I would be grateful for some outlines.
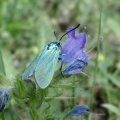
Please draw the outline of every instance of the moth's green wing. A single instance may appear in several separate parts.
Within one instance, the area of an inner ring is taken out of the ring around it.
[[[40,60],[39,61],[38,65],[36,66],[35,73],[35,78],[36,82],[40,88],[44,89],[45,88],[49,85],[53,77],[56,67],[57,64],[60,51],[60,49],[54,50],[56,49],[52,49],[50,50],[46,50],[46,52],[42,55]]]
[[[42,52],[37,55],[36,58],[34,58],[30,65],[27,67],[22,76],[23,81],[24,80],[28,80],[30,76],[32,76],[38,63],[40,59],[42,54],[43,54],[46,49],[46,47]]]

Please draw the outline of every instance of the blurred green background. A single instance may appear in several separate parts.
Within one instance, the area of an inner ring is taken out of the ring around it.
[[[56,40],[53,32],[56,31],[58,37],[60,37],[68,27],[78,25],[80,22],[81,26],[79,32],[85,29],[88,39],[86,47],[86,51],[88,51],[92,48],[94,48],[89,54],[90,58],[89,65],[84,71],[90,76],[87,78],[83,75],[78,75],[76,79],[73,75],[67,79],[71,79],[65,83],[70,84],[72,80],[77,79],[80,81],[74,85],[76,85],[75,89],[70,88],[66,90],[66,88],[60,88],[61,91],[65,90],[64,95],[68,95],[68,91],[71,93],[70,91],[74,90],[76,98],[75,101],[76,104],[86,104],[92,107],[93,111],[103,113],[106,115],[99,118],[93,118],[96,120],[119,120],[120,118],[120,62],[120,1],[118,0],[69,0],[0,0],[0,46],[2,50],[3,57],[5,65],[6,75],[11,81],[15,80],[16,76],[20,76],[26,67],[39,51],[43,49],[45,45],[52,41]],[[54,108],[54,112],[58,110],[58,106],[60,107],[61,113],[63,113],[66,106],[70,106],[70,99],[66,102],[63,100],[55,100],[56,105],[58,101],[59,101],[60,105],[58,105]],[[23,114],[19,117],[23,120],[28,120],[24,117],[24,113],[20,113]],[[100,19],[100,9],[102,9],[102,14]],[[98,56],[96,60],[96,52]],[[97,49],[96,44],[97,44],[99,49]],[[16,111],[16,109],[13,110]]]

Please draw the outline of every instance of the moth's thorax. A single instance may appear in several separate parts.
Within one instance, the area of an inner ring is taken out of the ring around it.
[[[49,50],[53,49],[57,50],[60,49],[61,45],[59,41],[54,41],[56,42],[52,42],[49,44],[48,45],[47,49]]]

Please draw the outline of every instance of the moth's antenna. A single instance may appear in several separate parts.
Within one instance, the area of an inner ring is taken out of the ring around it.
[[[59,40],[60,42],[62,38],[66,35],[72,31],[76,29],[81,25],[79,23],[76,27],[68,31],[64,34],[63,34]]]
[[[57,41],[57,39],[58,38],[56,32],[54,30],[54,35]]]

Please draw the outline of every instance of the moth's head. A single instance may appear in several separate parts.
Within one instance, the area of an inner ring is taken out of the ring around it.
[[[62,47],[61,46],[61,45],[59,41],[54,41],[56,42],[50,42],[52,43],[48,44],[48,48],[46,48],[50,50],[51,49],[56,49],[56,50]]]

